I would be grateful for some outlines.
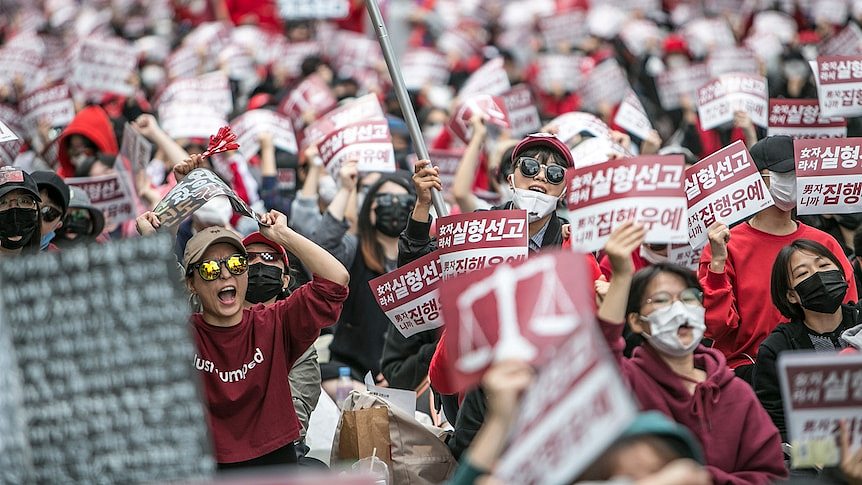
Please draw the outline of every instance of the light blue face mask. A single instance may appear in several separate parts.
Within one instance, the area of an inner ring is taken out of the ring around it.
[[[40,250],[45,250],[54,238],[56,234],[55,231],[51,231],[51,232],[44,234],[41,238],[40,246]]]

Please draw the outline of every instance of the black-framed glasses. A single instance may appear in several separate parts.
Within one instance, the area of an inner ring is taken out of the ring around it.
[[[560,185],[565,179],[566,173],[566,169],[560,165],[554,164],[544,165],[536,159],[531,157],[520,157],[517,162],[521,173],[524,177],[533,178],[538,175],[541,170],[542,166],[544,166],[547,181],[554,185]]]
[[[198,271],[198,273],[204,281],[213,281],[220,277],[222,264],[223,264],[232,275],[240,275],[246,272],[248,268],[248,261],[247,257],[241,254],[234,254],[224,258],[213,260],[202,261],[193,265],[192,268]]]
[[[701,307],[703,304],[703,292],[695,288],[687,288],[679,293],[676,297],[667,292],[662,291],[653,295],[644,302],[644,304],[652,304],[656,310],[668,308],[673,305],[674,301],[680,301],[685,305],[691,307]]]
[[[254,252],[248,251],[248,259],[250,263],[255,261],[259,259],[264,262],[274,262],[282,259],[282,254],[277,252],[272,251],[268,251]]]
[[[378,205],[391,205],[396,203],[400,201],[406,201],[406,205],[410,206],[414,205],[416,201],[416,197],[412,194],[407,193],[399,194],[384,193],[380,193],[375,195],[375,200]]]
[[[48,206],[43,206],[41,209],[41,216],[43,221],[50,223],[55,222],[58,218],[62,216],[62,212],[58,209],[54,207]]]

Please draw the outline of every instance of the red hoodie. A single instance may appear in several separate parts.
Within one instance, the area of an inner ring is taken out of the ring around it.
[[[58,173],[62,178],[75,177],[75,168],[68,154],[68,138],[72,135],[82,135],[94,143],[98,149],[99,153],[111,156],[118,154],[118,146],[110,119],[104,109],[98,106],[89,106],[80,111],[62,133],[58,140],[58,158],[59,162]]]
[[[682,377],[675,373],[649,344],[636,348],[631,359],[624,358],[625,341],[622,337],[623,324],[612,324],[601,322],[601,328],[627,382],[640,404],[641,410],[656,410],[688,428],[698,439],[703,447],[707,466],[715,484],[766,484],[787,477],[779,432],[747,383],[736,377],[726,364],[724,357],[720,352],[700,345],[694,351],[694,366],[706,372],[706,380],[696,385],[693,393],[689,393]]]

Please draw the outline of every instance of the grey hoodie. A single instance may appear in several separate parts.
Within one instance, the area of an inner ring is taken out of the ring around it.
[[[844,331],[841,335],[841,340],[845,341],[849,346],[854,348],[858,350],[862,350],[862,324],[853,327],[848,329]]]

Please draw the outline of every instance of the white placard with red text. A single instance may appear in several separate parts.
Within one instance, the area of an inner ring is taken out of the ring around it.
[[[557,12],[552,15],[542,17],[538,19],[538,28],[542,35],[546,48],[550,51],[558,51],[561,46],[565,46],[569,49],[580,44],[581,41],[587,37],[588,33],[586,22],[586,16],[584,10],[574,10],[567,12]]]
[[[612,160],[590,166],[574,169],[568,181],[567,201],[569,210],[572,249],[581,252],[592,252],[603,248],[612,231],[626,221],[633,220],[645,225],[647,232],[644,242],[651,243],[687,242],[686,219],[686,202],[683,187],[684,158],[680,155],[666,156],[645,156]]]
[[[449,68],[449,64],[445,56],[437,50],[429,48],[413,48],[405,53],[404,57],[400,65],[405,86],[409,90],[417,90],[429,85],[434,86],[444,85],[448,82],[450,74]]]
[[[289,119],[280,113],[264,109],[256,109],[244,113],[231,121],[231,127],[237,136],[238,150],[240,157],[247,161],[260,151],[259,136],[263,133],[269,133],[272,137],[273,145],[277,148],[292,153],[296,153],[298,149],[292,126]]]
[[[4,124],[2,120],[0,120],[0,143],[3,143],[11,141],[18,140],[19,138],[8,126]]]
[[[177,103],[200,104],[206,106],[212,110],[226,116],[233,110],[233,104],[229,81],[226,75],[221,72],[213,72],[193,78],[175,80],[162,92],[158,99],[158,107],[170,103]]]
[[[108,42],[104,39],[88,39],[83,42],[74,63],[72,82],[76,89],[85,93],[88,98],[101,101],[102,96],[106,94],[116,94],[124,96],[131,96],[134,92],[134,88],[130,82],[137,65],[137,57],[133,48],[124,42],[112,40]]]
[[[768,136],[779,135],[786,135],[795,138],[840,138],[846,136],[847,122],[842,118],[829,118],[821,116],[818,100],[814,99],[785,99],[770,99],[769,108],[769,121]]]
[[[791,462],[794,468],[812,468],[816,466],[835,466],[840,463],[839,432],[840,421],[845,421],[849,440],[849,453],[854,455],[862,446],[862,352],[843,355],[830,352],[785,352],[778,356],[778,368],[786,427],[792,448]]]
[[[614,119],[614,123],[625,130],[630,134],[645,141],[649,136],[653,128],[643,106],[638,97],[630,88],[618,109]]]
[[[64,181],[70,186],[75,186],[84,190],[89,196],[93,206],[102,211],[105,217],[106,227],[133,219],[137,216],[133,192],[124,179],[123,172],[118,171],[112,174],[93,177],[68,178]]]
[[[464,84],[458,93],[458,98],[465,99],[478,94],[492,95],[493,96],[500,95],[512,88],[506,72],[503,66],[503,59],[498,57],[489,61],[482,66],[471,75]]]
[[[845,28],[820,44],[817,49],[818,55],[823,56],[846,55],[852,56],[862,54],[862,30],[856,22],[850,22]]]
[[[556,136],[565,143],[569,143],[575,135],[586,132],[595,137],[608,138],[610,134],[610,128],[602,121],[594,115],[584,112],[570,112],[559,116],[547,124],[556,130]]]
[[[42,55],[35,49],[24,48],[7,45],[0,50],[0,84],[10,86],[19,81],[23,83],[25,90],[31,89],[41,85],[43,76],[40,72],[40,66],[42,63]]]
[[[307,19],[343,19],[348,15],[350,6],[350,0],[277,0],[279,16],[284,20]]]
[[[854,56],[832,56],[820,57],[810,63],[815,76],[820,107],[822,115],[828,117],[854,117],[862,115],[862,55]]]
[[[353,123],[370,120],[380,120],[385,119],[384,112],[376,95],[372,93],[350,101],[326,113],[304,129],[302,143],[304,147],[320,142],[326,136],[336,130]]]
[[[432,252],[410,263],[370,281],[369,285],[380,307],[400,333],[406,338],[418,333],[438,328],[443,325],[439,297],[439,283],[442,279],[442,271],[437,252]]]
[[[508,116],[510,133],[512,137],[519,138],[535,132],[539,131],[541,127],[541,119],[538,110],[528,87],[524,84],[520,84],[515,86],[509,91],[501,95]]]
[[[729,225],[742,220],[772,205],[773,199],[743,142],[738,141],[708,156],[696,164],[686,169],[685,192],[688,202],[688,221],[689,241],[693,248],[701,248],[708,240],[708,227],[717,220]]]
[[[797,214],[802,215],[825,214],[840,214],[862,212],[862,158],[859,153],[862,146],[862,138],[836,138],[832,139],[794,139],[794,147],[796,166],[797,196]]]
[[[22,99],[19,103],[19,110],[23,118],[23,122],[32,139],[39,139],[39,120],[46,120],[51,127],[68,125],[76,115],[74,102],[67,86],[63,84],[39,89]]]
[[[327,83],[317,75],[311,75],[294,88],[279,106],[279,111],[290,118],[297,138],[304,128],[308,117],[315,119],[328,111],[336,105],[337,101]],[[301,144],[303,140],[298,140]]]
[[[695,248],[687,243],[685,244],[672,244],[667,246],[667,256],[668,262],[685,267],[695,272],[698,268],[703,247]]]
[[[201,138],[205,140],[216,133],[222,127],[228,125],[226,118],[220,113],[213,110],[206,105],[182,103],[166,103],[159,106],[158,113],[161,127],[172,139],[193,138]]]
[[[582,83],[581,72],[582,57],[569,54],[543,54],[538,57],[537,61],[537,73],[536,86],[542,91],[546,93],[552,93],[573,92],[580,88]]]
[[[661,106],[666,110],[679,109],[682,105],[682,97],[688,97],[693,105],[697,96],[697,90],[710,79],[709,70],[705,62],[677,68],[671,69],[661,73],[657,78],[656,85],[660,100]]]
[[[439,174],[443,188],[444,193],[449,192],[454,182],[455,174],[466,149],[462,147],[461,148],[445,149],[429,149],[429,156],[433,165],[439,167]]]
[[[152,144],[129,123],[125,123],[120,149],[120,155],[128,160],[132,169],[136,173],[141,170],[145,170],[151,160],[152,150]]]
[[[599,64],[589,72],[580,90],[584,109],[595,111],[602,104],[610,107],[616,106],[624,97],[630,87],[627,76],[617,61],[613,59],[608,59]]]
[[[697,99],[698,114],[702,129],[708,130],[733,121],[735,112],[742,111],[747,112],[753,123],[764,128],[768,126],[768,93],[766,79],[762,76],[738,73],[729,73],[712,80],[698,90]]]
[[[527,257],[529,233],[526,210],[493,210],[475,212],[444,217],[440,218],[437,223],[437,242],[442,271],[445,278],[450,278],[460,274],[473,271],[504,262],[518,261]]]
[[[361,173],[376,172],[391,172],[396,170],[392,144],[387,121],[383,120],[368,120],[348,125],[329,134],[319,144],[320,155],[330,174],[337,179],[341,167],[345,162],[353,160],[357,161],[357,168]]]
[[[14,140],[0,143],[0,167],[13,165],[23,145],[23,140]]]

